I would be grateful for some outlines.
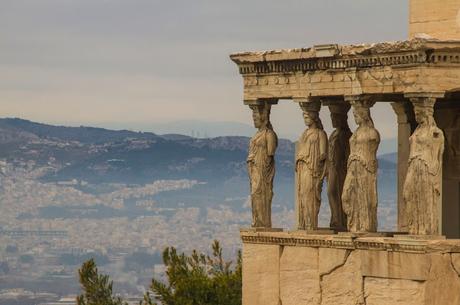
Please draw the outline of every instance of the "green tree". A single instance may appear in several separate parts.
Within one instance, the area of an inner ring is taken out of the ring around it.
[[[190,256],[183,253],[178,253],[174,247],[166,248],[163,253],[163,260],[166,267],[167,282],[164,283],[156,279],[152,279],[150,292],[146,293],[140,305],[241,305],[242,273],[242,267],[241,252],[238,252],[238,256],[235,264],[231,261],[224,260],[221,247],[218,241],[214,241],[212,248],[212,255],[207,255],[194,250]],[[77,298],[77,305],[122,305],[126,304],[119,298],[113,298],[112,283],[107,275],[99,275],[93,259],[85,262],[79,272],[83,294]]]
[[[126,305],[126,303],[121,300],[121,298],[113,296],[113,284],[108,275],[100,275],[96,266],[94,259],[90,259],[84,263],[79,271],[79,279],[83,292],[84,293],[77,297],[77,305]]]
[[[184,253],[178,254],[175,248],[166,248],[163,254],[163,260],[166,267],[167,284],[153,278],[150,288],[155,298],[163,305],[241,305],[242,268],[241,259],[241,251],[238,255],[236,266],[232,269],[232,262],[223,260],[222,249],[218,241],[214,241],[212,248],[212,256],[201,254],[194,250],[189,257]],[[149,305],[157,304],[152,301],[151,294],[147,293],[145,296],[145,303]]]

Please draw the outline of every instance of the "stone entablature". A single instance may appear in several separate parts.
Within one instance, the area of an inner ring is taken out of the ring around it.
[[[408,41],[351,46],[330,45],[325,53],[325,46],[321,46],[312,48],[238,53],[231,55],[231,59],[237,64],[244,79],[244,101],[249,104],[258,100],[269,99],[292,99],[301,101],[316,97],[325,99],[358,94],[381,94],[379,101],[396,101],[398,97],[387,95],[396,94],[401,95],[408,92],[453,92],[459,89],[460,65],[460,42],[417,39]]]

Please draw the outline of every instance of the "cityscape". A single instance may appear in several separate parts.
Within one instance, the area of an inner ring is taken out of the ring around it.
[[[118,140],[89,143],[68,140],[65,136],[41,136],[39,131],[49,125],[34,125],[30,122],[10,119],[1,121],[2,147],[8,146],[12,149],[1,156],[0,233],[0,304],[45,304],[74,296],[79,293],[77,270],[85,260],[94,257],[102,270],[114,278],[116,292],[134,301],[141,298],[152,277],[163,279],[162,251],[167,247],[175,247],[181,251],[189,252],[195,249],[208,252],[214,239],[220,241],[227,257],[234,258],[241,245],[238,229],[250,226],[251,214],[243,157],[239,163],[232,160],[233,155],[244,156],[248,138],[234,137],[204,140],[186,137],[188,141],[165,135],[167,145],[198,146],[203,148],[180,161],[172,160],[158,176],[166,178],[157,180],[150,178],[140,171],[132,175],[126,171],[134,165],[129,162],[114,161],[112,149],[123,147],[116,159],[130,159],[129,155],[161,148],[160,139],[153,141],[138,139],[132,134],[126,136],[121,132]],[[273,204],[273,226],[292,230],[295,224],[294,206],[292,197],[293,177],[289,177],[289,170],[292,165],[290,158],[293,143],[286,140],[280,149],[278,187]],[[395,171],[394,154],[381,157],[381,188],[379,212],[380,229],[390,231],[396,227],[396,209],[394,187]],[[326,192],[323,192],[323,202],[319,224],[327,228],[329,220]],[[202,167],[211,162],[211,166],[226,168],[227,175],[205,175]],[[97,164],[86,165],[92,173],[69,172],[67,169],[89,163],[88,158],[97,159]],[[112,171],[127,173],[125,178],[114,182]],[[154,161],[148,170],[152,171],[160,166]],[[75,132],[84,134],[84,128],[76,128]],[[184,178],[177,180],[177,168]],[[231,153],[226,157],[222,150]],[[136,175],[142,179],[130,179]],[[81,157],[75,158],[76,150]],[[221,157],[212,162],[216,155]]]

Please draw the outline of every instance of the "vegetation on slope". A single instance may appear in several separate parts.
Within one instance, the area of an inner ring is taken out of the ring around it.
[[[241,305],[242,264],[240,251],[236,263],[224,260],[221,246],[217,240],[212,244],[212,255],[206,255],[195,250],[189,255],[182,253],[178,253],[174,247],[166,248],[163,253],[163,261],[166,267],[167,283],[153,278],[149,291],[145,295],[141,305]],[[83,264],[79,272],[82,293],[77,299],[77,305],[124,305],[128,303],[113,294],[113,283],[107,275],[100,274],[93,259]]]

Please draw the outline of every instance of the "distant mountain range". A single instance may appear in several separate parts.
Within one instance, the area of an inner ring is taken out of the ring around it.
[[[60,179],[69,178],[73,175],[81,175],[85,172],[95,179],[102,176],[106,179],[116,179],[118,173],[122,172],[124,177],[131,172],[137,176],[142,172],[141,177],[155,174],[163,177],[181,175],[205,176],[211,174],[206,171],[213,170],[212,176],[224,170],[224,176],[240,174],[241,169],[235,163],[245,163],[245,161],[250,137],[240,136],[223,136],[211,138],[195,138],[190,136],[178,134],[168,134],[160,135],[150,132],[137,132],[126,130],[110,130],[102,128],[56,126],[38,123],[16,118],[0,119],[0,158],[12,160],[33,160],[39,164],[45,164],[60,163],[60,169],[51,175],[46,175],[50,179]],[[287,163],[292,165],[295,144],[289,140],[280,139],[277,155],[280,162],[280,172],[285,175],[283,169]],[[386,154],[381,156],[381,168],[391,167],[396,160],[394,154]],[[105,174],[98,175],[98,168]],[[229,164],[233,164],[234,168],[229,168]]]
[[[138,122],[128,123],[107,123],[95,125],[98,127],[102,127],[112,129],[132,129],[146,131],[153,131],[157,134],[179,134],[199,138],[203,138],[227,136],[249,136],[254,132],[254,128],[252,125],[236,122],[214,121],[190,120],[175,120],[177,121],[165,122],[156,122],[142,123]]]
[[[182,135],[168,134],[161,136],[148,132],[135,132],[126,130],[114,131],[101,128],[52,126],[19,119],[0,119],[0,158],[13,162],[26,162],[32,160],[38,165],[48,165],[55,170],[42,177],[47,180],[83,179],[92,182],[115,182],[120,180],[141,183],[155,179],[189,178],[211,180],[216,176],[226,178],[245,174],[244,166],[249,138],[237,136],[200,139]],[[279,168],[282,175],[284,164],[293,155],[293,143],[287,140],[280,140],[278,155],[281,161]]]
[[[252,125],[244,123],[225,121],[182,120],[167,122],[152,122],[146,123],[141,122],[123,123],[109,122],[88,124],[91,126],[115,130],[123,130],[153,132],[158,135],[179,135],[187,137],[200,138],[210,138],[228,136],[243,136],[250,137],[254,134],[255,130]],[[379,145],[379,154],[387,154],[395,151],[397,146],[397,142],[396,138],[384,138]],[[302,132],[303,125],[301,125],[297,134],[292,132],[292,126],[288,127],[291,131],[284,130],[284,133],[275,127],[279,137],[291,140],[295,142]],[[77,124],[71,124],[67,123],[68,126],[80,126]]]
[[[110,130],[101,128],[53,126],[15,118],[0,119],[0,159],[16,166],[32,166],[41,168],[40,180],[47,182],[53,182],[74,180],[85,181],[92,185],[108,183],[119,183],[142,184],[161,179],[193,179],[206,182],[207,186],[203,191],[221,195],[247,192],[246,156],[250,138],[242,136],[226,136],[210,138],[198,138],[177,134],[158,135],[150,132],[137,132],[126,130]],[[276,181],[276,193],[288,201],[293,201],[294,156],[295,144],[289,140],[281,139],[277,150]],[[392,190],[395,178],[395,154],[386,154],[379,157],[380,181],[382,191]]]

